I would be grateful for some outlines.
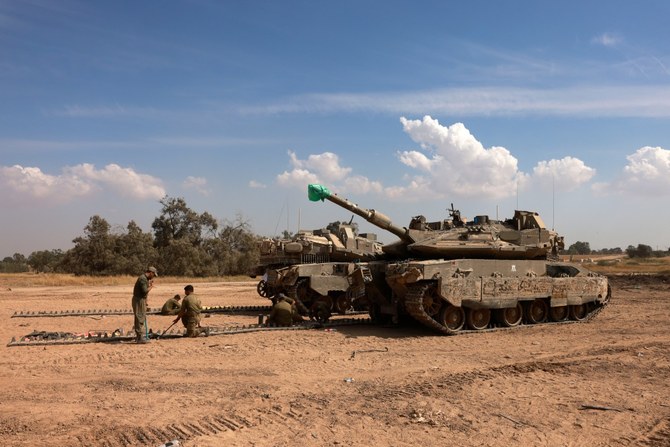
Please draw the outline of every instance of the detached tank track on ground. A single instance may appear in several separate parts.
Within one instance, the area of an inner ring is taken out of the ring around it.
[[[37,346],[94,343],[133,342],[136,335],[122,335],[118,330],[111,333],[107,332],[101,333],[85,333],[77,334],[73,333],[45,332],[36,331],[27,335],[18,338],[14,337],[6,346]],[[222,335],[229,335],[253,332],[291,331],[315,329],[327,329],[345,326],[371,324],[371,319],[355,319],[347,318],[334,320],[324,324],[318,324],[311,322],[285,327],[254,325],[227,327],[210,327],[209,336]],[[153,340],[162,339],[185,338],[185,330],[172,330],[166,333],[160,334],[149,331],[149,338]]]
[[[408,287],[408,291],[405,298],[405,309],[413,319],[422,325],[446,335],[455,335],[463,333],[474,333],[489,332],[513,329],[519,326],[511,327],[489,327],[485,329],[477,330],[463,328],[459,331],[453,332],[438,322],[425,312],[423,305],[423,297],[427,290],[433,286],[430,282],[421,284],[415,284]],[[608,286],[608,295],[605,300],[589,313],[584,319],[577,321],[571,320],[556,322],[547,321],[539,324],[565,324],[582,323],[592,320],[609,302],[611,298],[611,290]],[[523,326],[537,326],[535,325],[522,325]]]
[[[75,310],[53,311],[46,311],[28,312],[18,311],[13,314],[11,318],[57,317],[64,316],[87,316],[110,315],[133,315],[132,309],[101,309],[99,310]],[[236,314],[241,314],[261,312],[270,312],[272,308],[271,304],[262,306],[211,306],[203,307],[202,313],[208,314],[211,313]],[[148,315],[157,315],[161,314],[161,308],[151,308],[146,310]]]

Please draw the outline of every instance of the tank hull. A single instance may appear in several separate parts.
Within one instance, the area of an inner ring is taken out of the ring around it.
[[[326,263],[298,264],[276,269],[269,269],[267,273],[267,284],[276,293],[283,293],[295,299],[299,309],[303,314],[307,315],[319,305],[324,305],[332,311],[342,314],[357,304],[358,298],[365,294],[352,292],[352,275],[356,271],[360,272],[360,263],[346,262],[324,262]]]
[[[536,324],[549,321],[580,320],[589,318],[608,302],[611,294],[607,278],[585,269],[580,265],[542,260],[527,260],[459,259],[394,262],[386,263],[382,274],[379,268],[372,270],[383,276],[383,281],[390,292],[376,294],[375,309],[397,321],[400,316],[407,315],[422,324],[441,333],[454,334],[464,329],[481,330],[497,326],[515,326],[522,323]]]

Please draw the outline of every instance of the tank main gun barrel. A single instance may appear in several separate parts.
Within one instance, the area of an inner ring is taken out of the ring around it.
[[[328,200],[346,209],[363,218],[372,224],[378,227],[388,231],[399,237],[403,241],[407,243],[414,242],[408,233],[406,229],[394,225],[389,217],[372,209],[362,208],[348,200],[340,197],[328,190],[325,186],[317,184],[308,184],[308,196],[311,201]]]

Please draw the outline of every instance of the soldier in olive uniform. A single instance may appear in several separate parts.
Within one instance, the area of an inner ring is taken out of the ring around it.
[[[153,287],[153,279],[158,276],[157,269],[154,267],[148,267],[146,271],[141,275],[137,279],[134,287],[132,301],[132,307],[134,315],[134,328],[137,343],[144,343],[148,342],[148,339],[144,337],[145,330],[147,303],[148,294]]]
[[[294,323],[299,322],[303,320],[298,311],[292,298],[287,297],[281,292],[276,298],[276,303],[273,307],[267,321],[267,325],[284,326],[290,326]]]
[[[207,328],[200,327],[200,319],[202,308],[199,298],[193,293],[194,289],[192,285],[188,285],[184,288],[185,294],[180,311],[174,322],[175,323],[181,319],[183,324],[187,331],[186,336],[191,337],[196,337],[203,333],[208,335]]]
[[[164,304],[161,310],[161,315],[176,315],[181,311],[181,306],[179,302],[181,298],[180,294],[176,294],[173,298],[168,299]]]

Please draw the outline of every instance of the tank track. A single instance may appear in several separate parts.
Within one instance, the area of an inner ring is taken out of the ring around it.
[[[474,333],[491,332],[514,329],[519,326],[509,327],[493,326],[480,330],[476,330],[464,328],[457,331],[452,331],[438,322],[425,312],[423,305],[423,299],[424,295],[432,285],[431,283],[420,283],[409,286],[405,299],[404,306],[410,317],[424,326],[446,335],[452,335]],[[571,320],[556,322],[548,321],[540,324],[571,324],[588,322],[597,316],[611,300],[611,289],[608,285],[608,294],[605,300],[599,304],[586,315],[584,319],[577,321]],[[525,327],[537,325],[521,325]]]
[[[13,336],[7,347],[24,346],[45,346],[92,343],[105,343],[134,342],[135,334],[131,331],[130,335],[124,334],[122,330],[118,330],[111,332],[98,332],[76,333],[36,331],[30,334],[17,338]],[[287,327],[267,326],[256,324],[252,325],[225,327],[210,327],[208,336],[240,334],[254,332],[265,332],[288,331],[319,329],[328,329],[346,326],[362,325],[371,324],[371,319],[354,319],[348,318],[333,320],[324,324],[316,324],[312,322],[308,322]],[[164,333],[156,333],[150,330],[149,339],[171,339],[185,337],[185,330],[174,330]]]
[[[53,311],[45,311],[29,312],[17,311],[10,318],[58,317],[63,316],[88,316],[111,315],[133,315],[132,309],[101,309],[99,310],[75,310]],[[261,312],[270,312],[272,308],[271,304],[262,306],[213,306],[203,307],[202,313],[243,314]],[[161,314],[161,308],[151,308],[146,310],[148,315],[157,315]]]

